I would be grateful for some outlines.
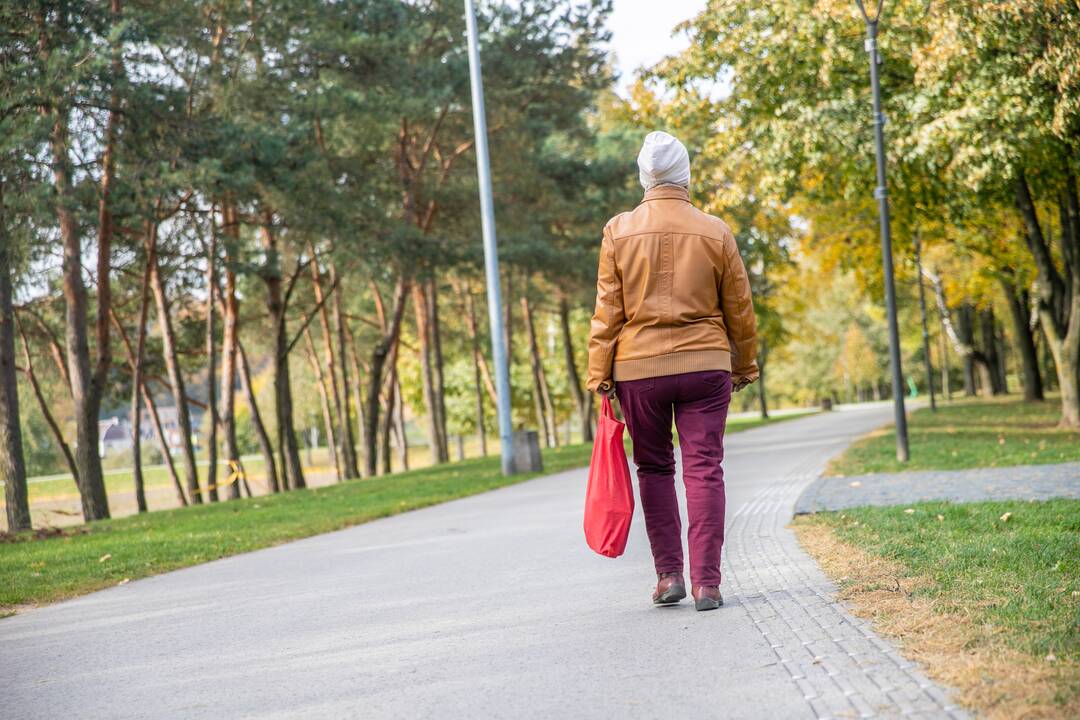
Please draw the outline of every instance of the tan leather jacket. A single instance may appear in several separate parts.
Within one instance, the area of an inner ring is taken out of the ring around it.
[[[590,332],[587,388],[591,391],[607,391],[613,382],[707,370],[729,370],[735,385],[758,379],[756,322],[747,274],[730,228],[721,220],[697,210],[690,202],[687,190],[681,186],[661,185],[650,189],[636,209],[613,217],[604,228],[598,272],[596,305]]]

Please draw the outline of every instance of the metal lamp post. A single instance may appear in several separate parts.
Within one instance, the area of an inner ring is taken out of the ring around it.
[[[488,306],[497,399],[497,413],[499,429],[502,473],[507,476],[515,472],[512,443],[512,429],[510,409],[510,387],[503,327],[500,281],[487,135],[482,76],[475,14],[472,0],[465,0],[465,6],[477,166],[478,173]]]
[[[892,383],[896,432],[896,453],[898,461],[907,462],[909,458],[908,437],[904,399],[895,292],[889,209],[887,193],[883,128],[885,119],[881,111],[880,85],[878,68],[880,60],[877,50],[878,22],[884,0],[878,0],[874,16],[868,14],[863,0],[855,0],[866,22],[867,36],[865,47],[869,56],[873,99],[877,184],[874,193],[879,205],[882,258],[888,321]]]

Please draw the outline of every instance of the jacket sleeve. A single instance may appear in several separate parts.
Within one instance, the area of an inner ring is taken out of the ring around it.
[[[725,237],[725,262],[718,292],[731,346],[732,358],[732,379],[735,384],[744,381],[756,381],[760,375],[756,359],[757,350],[756,319],[748,275],[733,236],[729,232]]]
[[[612,375],[615,350],[619,334],[626,320],[623,301],[622,280],[616,263],[613,241],[609,229],[605,227],[601,246],[597,282],[597,294],[594,314],[591,323],[588,351],[587,389],[592,392],[609,390],[613,382]]]

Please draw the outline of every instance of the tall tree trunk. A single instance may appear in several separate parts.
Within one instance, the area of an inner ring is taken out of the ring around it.
[[[333,348],[332,333],[327,300],[324,296],[321,273],[313,244],[309,244],[312,257],[311,267],[315,300],[319,306],[319,319],[322,332],[323,346],[328,383],[324,382],[325,393],[337,425],[335,430],[327,438],[333,437],[336,444],[335,461],[339,480],[355,478],[359,476],[352,444],[351,432],[346,436],[348,398],[342,392],[338,384],[337,357]],[[336,303],[339,296],[339,289],[335,286],[332,292]],[[335,279],[331,269],[331,283]],[[345,371],[344,364],[341,369]]]
[[[924,267],[922,273],[929,280],[934,291],[936,302],[943,327],[960,355],[964,372],[964,387],[966,395],[972,396],[976,394],[975,372],[976,366],[980,366],[980,372],[987,371],[987,357],[975,347],[974,335],[975,309],[968,303],[962,304],[957,312],[957,320],[955,324],[945,298],[943,286],[940,276]],[[991,384],[987,383],[989,393]]]
[[[112,312],[112,319],[126,352],[133,379],[133,393],[139,391],[150,416],[158,446],[177,494],[179,503],[185,507],[189,504],[174,463],[165,433],[162,427],[155,400],[142,370],[141,351],[133,350],[131,343],[116,313]],[[144,274],[143,299],[141,311],[141,325],[138,331],[141,336],[140,342],[144,345],[149,299],[147,295],[149,280],[150,266],[148,262]],[[136,368],[138,368],[138,380],[136,381]],[[137,405],[134,399],[132,405]]]
[[[163,353],[177,414],[186,484],[192,504],[201,504],[203,500],[197,472],[195,456],[192,440],[192,428],[185,386],[180,366],[169,306],[156,249],[156,229],[148,246],[148,254],[152,286],[163,344]]]
[[[986,361],[980,365],[980,374],[985,394],[997,396],[1003,394],[1004,390],[1001,382],[1002,375],[1000,365],[1005,359],[998,354],[996,322],[992,308],[986,308],[979,311],[980,332],[982,337],[983,349],[982,353]]]
[[[930,407],[932,412],[936,412],[937,406],[934,384],[934,377],[927,318],[927,312],[925,296],[924,277],[922,270],[921,241],[921,230],[917,228],[914,237],[914,250],[916,266],[918,275],[917,280],[920,315],[920,325],[922,340],[927,387],[930,398]]]
[[[1043,308],[1040,312],[1044,335],[1049,349],[1054,360],[1060,394],[1062,399],[1062,413],[1061,426],[1068,428],[1080,428],[1080,292],[1074,292],[1070,305],[1070,320],[1066,333],[1061,333],[1055,327],[1048,309]]]
[[[949,362],[948,355],[948,343],[946,337],[946,331],[943,319],[939,317],[941,326],[939,331],[941,359],[942,392],[946,400],[951,402],[952,397],[951,390],[951,383]]]
[[[474,367],[474,375],[476,422],[480,448],[480,453],[483,458],[487,455],[487,437],[486,433],[482,375],[480,360],[481,352],[478,340],[475,305],[470,287],[466,285],[463,290],[459,287],[458,292],[464,296],[466,312],[465,316]]]
[[[528,286],[525,287],[520,300],[530,356],[530,360],[534,384],[534,398],[538,424],[543,434],[545,447],[553,447],[558,444],[554,427],[553,410],[548,386],[539,347],[531,305],[528,298]]]
[[[513,355],[513,300],[514,296],[513,273],[513,266],[506,266],[505,277],[506,291],[503,298],[504,312],[503,342],[506,355],[506,360],[509,373],[512,377]]]
[[[761,337],[758,356],[759,374],[759,378],[757,382],[757,392],[761,420],[769,420],[765,387],[766,369],[769,348],[764,337]]]
[[[238,320],[238,303],[236,293],[236,276],[232,264],[238,232],[234,210],[227,201],[223,206],[223,216],[226,242],[225,253],[224,290],[222,294],[223,320],[223,341],[221,351],[221,416],[226,458],[230,466],[245,476],[237,439],[235,415],[235,398]],[[227,486],[230,499],[238,499],[241,495],[241,480]],[[213,289],[218,290],[216,284]]]
[[[324,428],[324,433],[331,462],[335,469],[335,476],[340,483],[344,478],[340,456],[337,451],[337,445],[328,394],[328,389],[309,329],[305,327],[304,334],[307,356],[316,380],[316,386],[319,394]]]
[[[425,417],[432,464],[437,465],[444,462],[441,434],[439,422],[438,400],[436,396],[434,373],[432,360],[433,350],[431,341],[432,333],[425,282],[414,285],[413,292],[414,313],[419,345],[418,353],[421,367],[421,379],[424,402],[426,410]]]
[[[973,316],[974,310],[970,305],[965,304],[958,309],[957,333],[961,343],[969,348],[974,344]],[[970,351],[966,353],[961,352],[961,357],[963,370],[964,390],[965,395],[971,397],[977,394],[974,353]]]
[[[409,456],[409,444],[406,432],[403,397],[401,390],[400,377],[397,372],[395,359],[395,368],[392,375],[393,379],[392,387],[393,395],[393,421],[394,433],[400,464],[402,471],[406,471],[410,469]]]
[[[283,330],[279,330],[275,339],[274,356],[274,375],[275,405],[278,437],[279,462],[284,474],[284,488],[290,490],[306,488],[299,451],[299,446],[294,422],[290,372],[286,340]],[[279,321],[284,323],[284,313]]]
[[[77,476],[83,515],[86,522],[110,517],[99,452],[98,418],[102,391],[92,375],[87,327],[87,296],[82,277],[82,244],[77,222],[70,209],[75,203],[70,182],[70,160],[68,156],[68,117],[65,109],[54,114],[50,137],[55,191],[63,252],[63,291],[66,309],[65,343],[76,425],[75,459],[78,470]],[[98,346],[99,370],[108,368],[108,324],[103,331],[100,320],[102,311],[108,311],[109,247],[99,244],[98,268],[99,276],[98,339],[106,344]]]
[[[1002,394],[1009,394],[1008,375],[1008,367],[1009,347],[1006,340],[1004,327],[998,326],[996,334],[997,353],[999,358],[998,369],[998,379]]]
[[[1012,320],[1016,347],[1020,356],[1023,378],[1024,399],[1029,402],[1044,401],[1044,391],[1032,329],[1029,320],[1030,299],[1026,290],[1020,290],[1009,280],[1002,278],[1000,282],[1007,302]]]
[[[467,283],[462,286],[458,286],[458,292],[461,296],[468,312],[466,328],[472,343],[478,348],[480,347],[478,321],[472,296],[471,288]],[[486,356],[481,350],[476,357],[476,361],[479,366],[483,380],[484,387],[493,405],[497,405],[497,395],[489,366],[486,360]]]
[[[384,396],[381,402],[384,406],[380,419],[380,424],[378,430],[378,474],[383,475],[389,475],[392,471],[391,433],[395,430],[393,426],[394,410],[394,401],[393,390],[389,396]]]
[[[442,347],[441,326],[439,313],[437,279],[433,276],[425,284],[426,307],[428,314],[428,326],[431,340],[433,381],[433,392],[437,414],[437,426],[439,434],[440,454],[443,462],[449,462],[449,443],[445,402],[445,392],[444,361]]]
[[[1058,205],[1062,220],[1061,254],[1064,261],[1064,275],[1058,270],[1050,247],[1043,234],[1034,202],[1023,171],[1018,172],[1015,183],[1016,205],[1025,223],[1025,240],[1035,262],[1039,280],[1039,316],[1048,347],[1053,357],[1061,396],[1062,410],[1061,426],[1069,428],[1080,428],[1080,202],[1077,198],[1076,180],[1070,168],[1066,168],[1065,185]]]
[[[380,420],[380,393],[383,384],[385,364],[392,349],[396,346],[403,316],[410,289],[410,281],[403,275],[398,280],[395,286],[392,309],[389,315],[380,311],[382,334],[380,341],[371,349],[370,370],[367,380],[366,424],[365,437],[368,444],[365,455],[366,473],[370,477],[376,474],[381,425]],[[372,286],[378,309],[383,307],[377,286]]]
[[[346,478],[351,479],[360,477],[349,397],[351,385],[348,371],[345,323],[341,305],[341,289],[338,284],[337,271],[335,266],[331,265],[329,269],[331,283],[334,288],[333,301],[334,324],[337,336],[338,360],[342,382],[339,421],[339,437],[343,450],[343,466]]]
[[[150,277],[150,266],[146,264],[143,270],[140,291],[140,300],[138,320],[136,331],[136,347],[133,357],[129,358],[132,373],[131,414],[131,425],[133,466],[133,480],[138,511],[142,513],[148,511],[142,467],[141,446],[141,432],[142,395],[144,380],[143,375],[145,352],[146,329],[149,307]]]
[[[369,477],[366,454],[368,447],[368,443],[366,435],[367,428],[365,408],[363,400],[363,387],[360,363],[353,335],[348,325],[342,322],[346,330],[350,362],[354,378],[352,386],[353,401],[357,415],[358,446],[366,456],[358,459],[364,477]]]
[[[583,442],[587,443],[593,440],[591,411],[592,401],[591,395],[583,391],[576,363],[574,347],[570,325],[570,310],[568,301],[564,295],[560,300],[559,313],[565,361],[569,387],[579,420]]]
[[[25,461],[21,430],[15,354],[15,325],[13,303],[13,290],[11,281],[13,248],[6,236],[7,227],[3,204],[3,182],[0,178],[0,480],[4,481],[7,522],[9,532],[29,530],[31,526]]]
[[[378,431],[379,435],[378,439],[379,445],[378,455],[380,472],[383,476],[392,472],[391,433],[397,430],[396,420],[400,397],[397,394],[398,387],[396,361],[396,345],[389,360],[390,367],[385,384],[380,393],[380,402],[382,409]],[[400,437],[398,447],[402,445]]]
[[[287,300],[284,294],[280,252],[276,235],[271,229],[272,213],[265,210],[260,231],[266,256],[263,272],[263,279],[267,289],[266,304],[273,330],[273,379],[278,438],[278,452],[283,475],[283,488],[290,490],[300,489],[306,486],[303,474],[293,416],[293,407],[289,363],[289,344],[287,320]]]
[[[189,503],[175,465],[164,429],[162,425],[155,401],[147,383],[144,380],[142,388],[143,398],[149,412],[159,449],[165,463],[181,506],[187,507]]]
[[[216,269],[217,243],[216,210],[212,208],[210,220],[211,234],[207,255],[206,341],[207,363],[207,420],[206,437],[208,465],[206,483],[210,502],[218,502],[219,496],[217,485],[217,439],[218,417],[216,389],[217,376],[216,361],[216,343],[215,339],[216,323],[214,304],[215,300],[214,290],[217,284]]]
[[[943,331],[940,336],[941,370],[941,381],[943,394],[946,401],[951,401],[951,384],[947,342]]]
[[[237,336],[236,346],[239,362],[241,388],[248,406],[251,417],[251,421],[259,444],[267,475],[267,488],[272,493],[277,493],[282,489],[278,473],[272,444],[259,410],[251,379],[250,365],[243,345]]]

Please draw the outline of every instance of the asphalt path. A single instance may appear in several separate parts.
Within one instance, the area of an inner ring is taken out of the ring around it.
[[[787,526],[796,497],[852,439],[892,419],[889,406],[810,416],[730,436],[726,457],[728,512],[723,609],[698,614],[687,600],[674,608],[653,608],[649,595],[655,581],[642,520],[636,517],[626,555],[613,561],[590,552],[580,530],[586,471],[571,471],[340,531],[143,580],[0,620],[0,716],[14,718],[611,718],[698,717],[710,718],[961,717],[946,696],[889,645],[833,601],[834,588],[799,547]]]

